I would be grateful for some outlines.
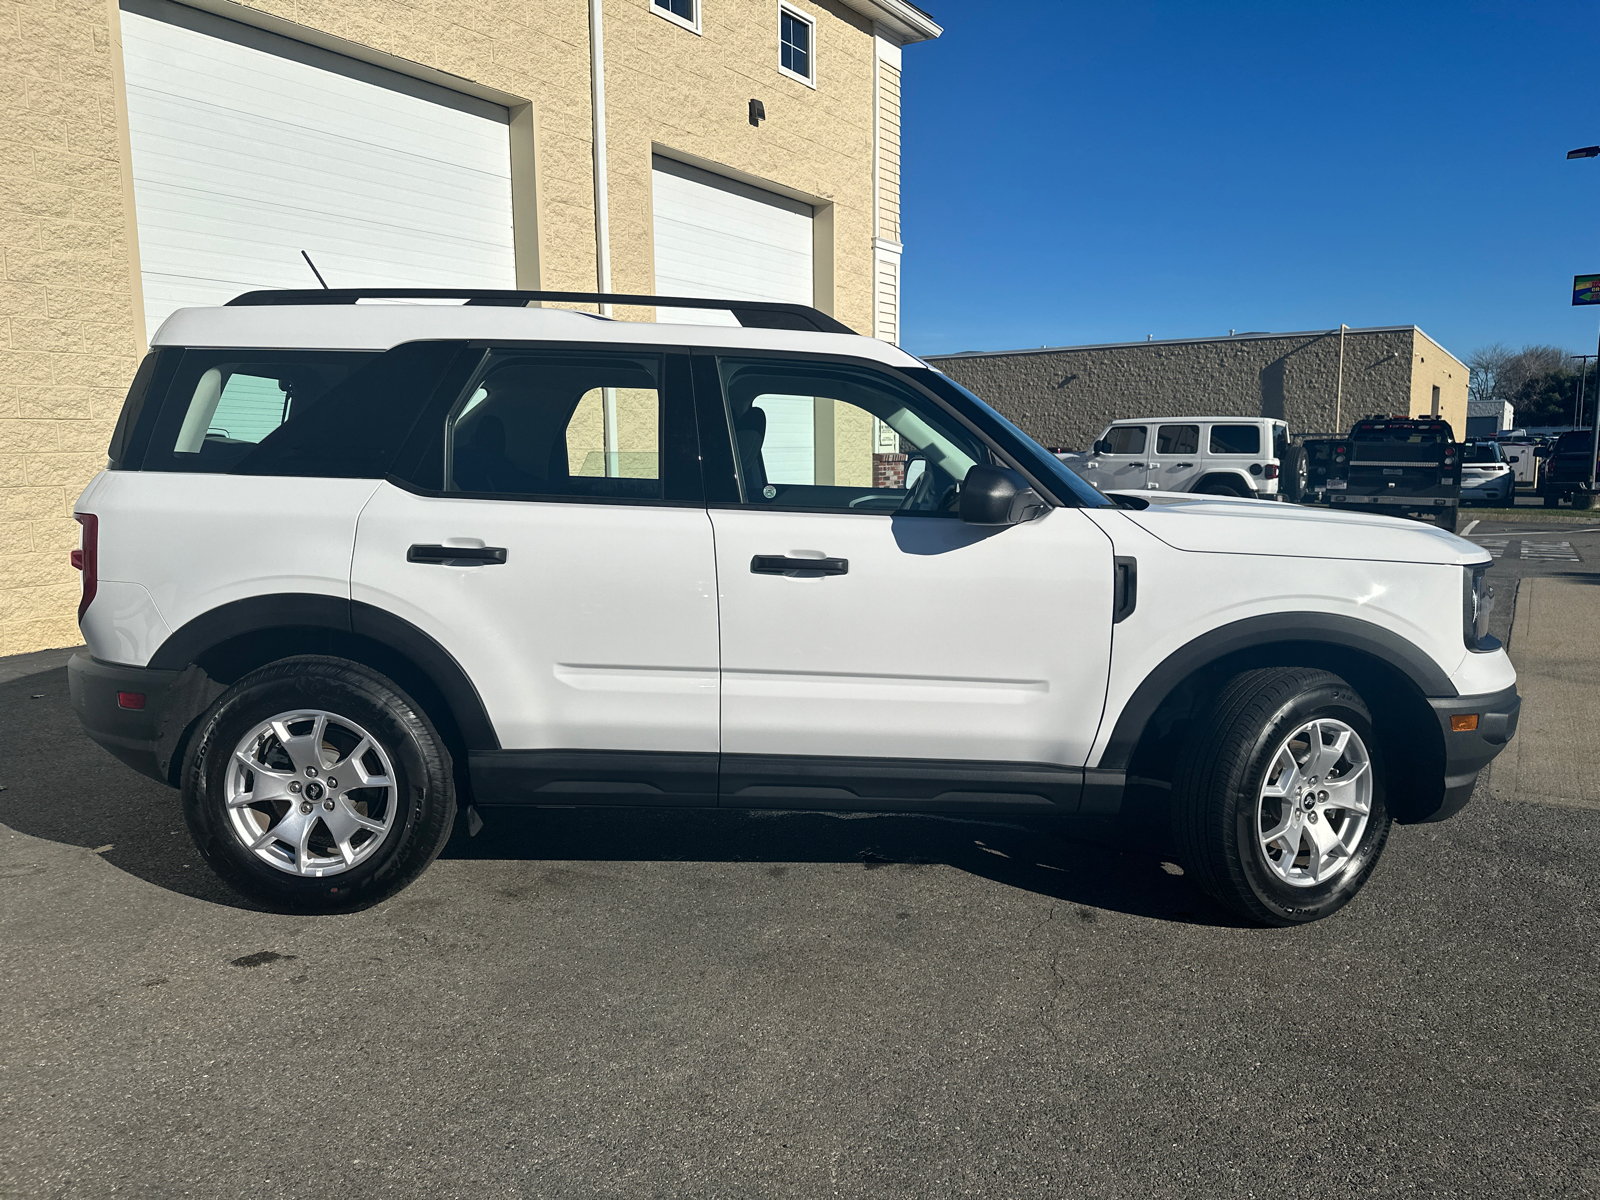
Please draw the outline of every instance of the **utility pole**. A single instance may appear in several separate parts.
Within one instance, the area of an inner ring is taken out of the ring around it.
[[[1335,435],[1341,435],[1345,432],[1342,423],[1342,384],[1345,350],[1345,334],[1348,327],[1345,323],[1341,323],[1339,330],[1340,334],[1337,383],[1336,388],[1336,409],[1334,427]]]
[[[1597,468],[1600,464],[1600,412],[1592,423],[1592,432],[1590,458],[1590,469],[1586,505],[1592,503],[1592,498],[1596,490]],[[1600,158],[1600,145],[1593,145],[1569,151],[1566,156],[1567,160]],[[1580,299],[1577,290],[1579,280],[1575,279],[1574,297],[1573,301],[1574,305],[1594,302],[1592,295],[1587,299]],[[1600,338],[1597,338],[1597,360],[1600,360]],[[1581,422],[1575,422],[1575,426]]]

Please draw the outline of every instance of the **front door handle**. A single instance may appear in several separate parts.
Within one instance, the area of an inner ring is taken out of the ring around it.
[[[1130,467],[1135,468],[1146,468],[1146,463],[1142,462],[1134,462],[1129,464]]]
[[[507,550],[502,547],[447,546],[443,545],[414,544],[407,550],[406,561],[414,563],[428,563],[450,565],[498,565],[507,562]]]
[[[848,560],[843,558],[823,558],[789,557],[778,555],[756,555],[752,557],[750,569],[752,573],[781,575],[796,572],[804,572],[827,575],[842,575],[848,573]]]

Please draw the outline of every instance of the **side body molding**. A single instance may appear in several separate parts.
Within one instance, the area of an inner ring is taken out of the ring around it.
[[[1332,646],[1365,654],[1400,671],[1427,697],[1453,697],[1459,694],[1447,675],[1432,658],[1401,636],[1369,622],[1334,614],[1304,612],[1268,614],[1237,621],[1207,632],[1174,652],[1142,681],[1121,711],[1097,767],[1109,770],[1127,770],[1147,723],[1174,688],[1195,672],[1231,655],[1287,644]]]
[[[179,671],[200,659],[207,651],[242,635],[280,630],[321,630],[374,642],[411,663],[434,686],[447,705],[469,751],[500,750],[499,739],[475,686],[451,653],[424,631],[379,607],[328,595],[285,593],[252,597],[222,605],[198,616],[179,628],[160,646],[148,665],[151,669]]]

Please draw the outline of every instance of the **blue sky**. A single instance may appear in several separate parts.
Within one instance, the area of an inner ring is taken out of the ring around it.
[[[1485,342],[1550,342],[1594,353],[1600,308],[1569,308],[1571,275],[1600,271],[1600,159],[1566,162],[1566,150],[1600,141],[1600,3],[1530,0],[1519,3],[1111,3],[924,0],[946,31],[940,41],[905,48],[904,345],[919,354],[1337,326],[1418,324],[1461,358]]]

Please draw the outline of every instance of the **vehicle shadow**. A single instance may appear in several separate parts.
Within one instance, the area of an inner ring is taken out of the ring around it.
[[[1038,818],[972,819],[942,816],[610,808],[537,809],[484,807],[481,832],[471,837],[464,816],[442,854],[447,859],[521,861],[661,861],[782,864],[855,864],[868,871],[896,864],[943,864],[1001,884],[1079,905],[1176,922],[1215,925],[1239,924],[1186,878],[1168,873],[1158,857],[1085,841],[1060,823]],[[0,682],[0,821],[22,834],[95,851],[118,869],[161,888],[211,903],[255,911],[260,907],[229,890],[204,864],[190,842],[176,792],[129,769],[87,738],[71,709],[64,668]]]

